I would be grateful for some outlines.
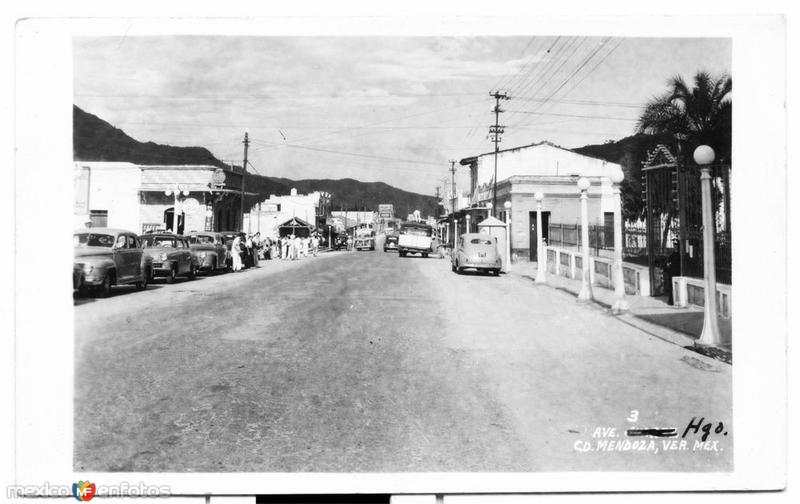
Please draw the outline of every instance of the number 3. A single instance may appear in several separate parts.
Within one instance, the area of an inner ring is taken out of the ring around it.
[[[638,410],[632,410],[630,411],[630,415],[627,419],[628,422],[636,422],[638,419],[639,414]]]

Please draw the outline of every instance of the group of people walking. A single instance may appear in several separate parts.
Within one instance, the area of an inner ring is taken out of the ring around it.
[[[279,258],[285,260],[296,260],[304,257],[317,256],[323,240],[319,235],[315,233],[308,237],[301,237],[293,234],[273,240],[261,237],[260,233],[249,235],[244,239],[238,235],[231,244],[232,271],[239,271],[247,267],[253,266],[258,267],[258,259],[266,259]]]
[[[278,257],[284,260],[296,260],[310,255],[317,256],[321,242],[321,238],[315,233],[308,237],[300,237],[293,234],[291,235],[282,237],[278,239]]]

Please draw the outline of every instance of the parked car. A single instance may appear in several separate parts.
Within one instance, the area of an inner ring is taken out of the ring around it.
[[[142,241],[145,253],[152,258],[152,278],[165,278],[167,283],[172,283],[179,276],[186,276],[190,281],[194,279],[198,270],[198,265],[186,239],[182,236],[171,233],[153,233],[139,236]]]
[[[189,247],[195,256],[199,271],[206,272],[214,272],[227,269],[228,259],[228,250],[225,243],[225,238],[221,233],[213,232],[196,232],[188,236]]]
[[[466,269],[473,269],[498,275],[502,266],[501,259],[497,246],[497,238],[484,233],[467,233],[458,237],[456,249],[452,256],[452,271],[460,274]]]
[[[232,268],[231,250],[233,241],[237,235],[240,237],[242,251],[241,256],[243,267],[247,268],[254,263],[247,248],[245,246],[247,236],[245,232],[235,231],[220,231],[220,234],[224,237],[226,248],[228,252],[227,264],[229,268]]]
[[[386,233],[383,246],[384,253],[390,250],[398,251],[398,238],[399,238],[397,233],[391,232],[393,233]]]
[[[151,274],[152,263],[144,252],[141,242],[134,232],[113,228],[86,228],[74,232],[73,236],[75,265],[82,270],[80,282],[83,289],[97,289],[102,297],[108,296],[115,285],[133,284],[139,289],[145,289]],[[76,269],[74,266],[73,277],[73,287],[76,283]]]

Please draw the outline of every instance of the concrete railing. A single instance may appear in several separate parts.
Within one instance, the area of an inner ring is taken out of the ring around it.
[[[683,307],[691,305],[702,307],[705,303],[705,284],[704,279],[692,277],[673,277],[672,281],[673,285],[673,295],[675,305]],[[716,298],[717,302],[718,314],[723,317],[731,318],[731,286],[726,284],[721,284],[717,283],[717,294]]]
[[[547,246],[546,250],[547,258],[547,269],[549,273],[572,279],[581,280],[583,272],[583,258],[581,253],[572,249]],[[650,297],[649,272],[647,267],[631,263],[623,262],[623,273],[626,294]],[[613,258],[590,256],[588,265],[592,284],[612,289],[614,288],[613,269]]]

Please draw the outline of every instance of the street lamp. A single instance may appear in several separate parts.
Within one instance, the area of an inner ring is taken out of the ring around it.
[[[611,310],[613,314],[620,314],[628,310],[628,305],[625,299],[625,293],[624,278],[622,262],[622,237],[621,194],[620,185],[624,178],[624,174],[621,168],[613,171],[610,177],[612,184],[614,221],[614,262],[613,266],[614,284],[614,302]]]
[[[546,271],[546,262],[547,260],[543,242],[542,217],[542,202],[544,198],[544,194],[541,192],[536,192],[534,198],[537,203],[537,220],[536,224],[537,242],[537,271],[535,283],[539,284],[543,284],[547,282]]]
[[[185,196],[187,196],[191,193],[183,185],[175,184],[172,187],[165,190],[164,193],[167,197],[173,195],[174,197],[172,232],[175,234],[178,234],[178,212],[180,204],[179,197],[181,193]],[[183,214],[182,207],[180,213]]]
[[[465,217],[466,233],[470,233],[471,231],[470,225],[471,221],[471,215],[467,214]]]
[[[695,161],[700,167],[701,176],[703,243],[705,292],[704,301],[704,322],[702,332],[698,343],[705,345],[718,345],[721,341],[718,325],[717,312],[715,262],[714,239],[714,220],[712,212],[710,164],[715,160],[715,151],[707,145],[701,145],[695,149],[693,156]]]
[[[510,212],[512,204],[510,200],[508,200],[504,203],[504,207],[506,214],[506,257],[507,261],[506,266],[507,273],[511,268],[511,234],[510,230],[511,226],[511,217]]]
[[[576,185],[580,191],[581,219],[582,262],[582,285],[578,297],[578,302],[587,302],[593,299],[593,297],[590,280],[589,238],[588,221],[588,190],[591,185],[590,181],[584,177],[580,177]]]

